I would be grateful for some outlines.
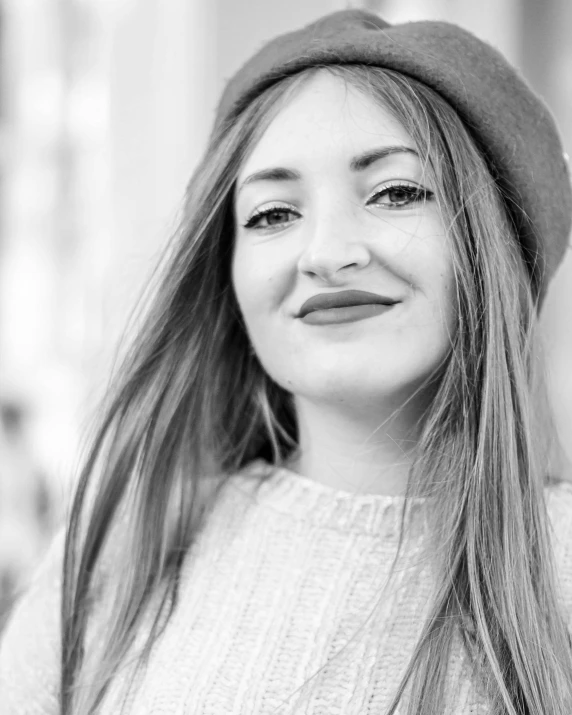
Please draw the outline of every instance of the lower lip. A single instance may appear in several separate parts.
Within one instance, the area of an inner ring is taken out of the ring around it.
[[[370,304],[360,305],[317,310],[309,313],[301,319],[305,324],[322,325],[352,322],[361,320],[385,313],[391,309],[394,305]]]

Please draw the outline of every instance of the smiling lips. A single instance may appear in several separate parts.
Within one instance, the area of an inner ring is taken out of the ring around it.
[[[398,302],[390,298],[369,292],[356,290],[350,290],[331,293],[325,293],[314,296],[304,302],[297,317],[310,324],[324,324],[346,322],[364,319],[385,312]]]

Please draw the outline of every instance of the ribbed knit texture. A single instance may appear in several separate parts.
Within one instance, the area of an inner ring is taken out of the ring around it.
[[[416,563],[427,527],[424,500],[415,500],[406,520],[409,530],[400,567],[375,608],[396,551],[402,498],[337,491],[284,469],[277,469],[258,461],[233,477],[220,496],[183,568],[179,603],[165,631],[155,647],[144,677],[132,689],[123,711],[126,715],[262,715],[294,713],[300,715],[382,715],[393,695],[419,635],[430,602],[432,581],[429,565]],[[59,595],[63,537],[61,533],[55,540],[31,588],[15,608],[0,647],[0,714],[5,715],[58,715],[59,646]],[[554,530],[554,547],[563,604],[572,627],[572,484],[547,487],[549,513]],[[454,643],[447,689],[450,715],[480,715],[489,711],[471,677],[469,665],[459,642]],[[119,714],[126,671],[120,671],[101,709],[102,715]],[[296,691],[325,664],[324,670],[303,691]],[[98,623],[90,631],[97,637]]]

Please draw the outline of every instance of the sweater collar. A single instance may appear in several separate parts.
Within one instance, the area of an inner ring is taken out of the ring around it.
[[[401,517],[405,506],[404,523],[409,534],[422,534],[427,526],[427,498],[408,499],[405,505],[405,497],[351,492],[334,488],[301,475],[283,466],[272,465],[261,459],[257,459],[246,466],[237,476],[238,487],[249,492],[259,505],[290,516],[297,520],[318,526],[349,532],[375,535],[398,540]]]

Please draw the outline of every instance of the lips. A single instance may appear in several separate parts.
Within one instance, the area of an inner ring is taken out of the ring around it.
[[[349,290],[330,293],[324,293],[313,296],[304,302],[297,316],[298,318],[302,318],[314,311],[362,305],[378,304],[383,305],[393,305],[399,301],[381,295],[365,291],[355,290]]]

